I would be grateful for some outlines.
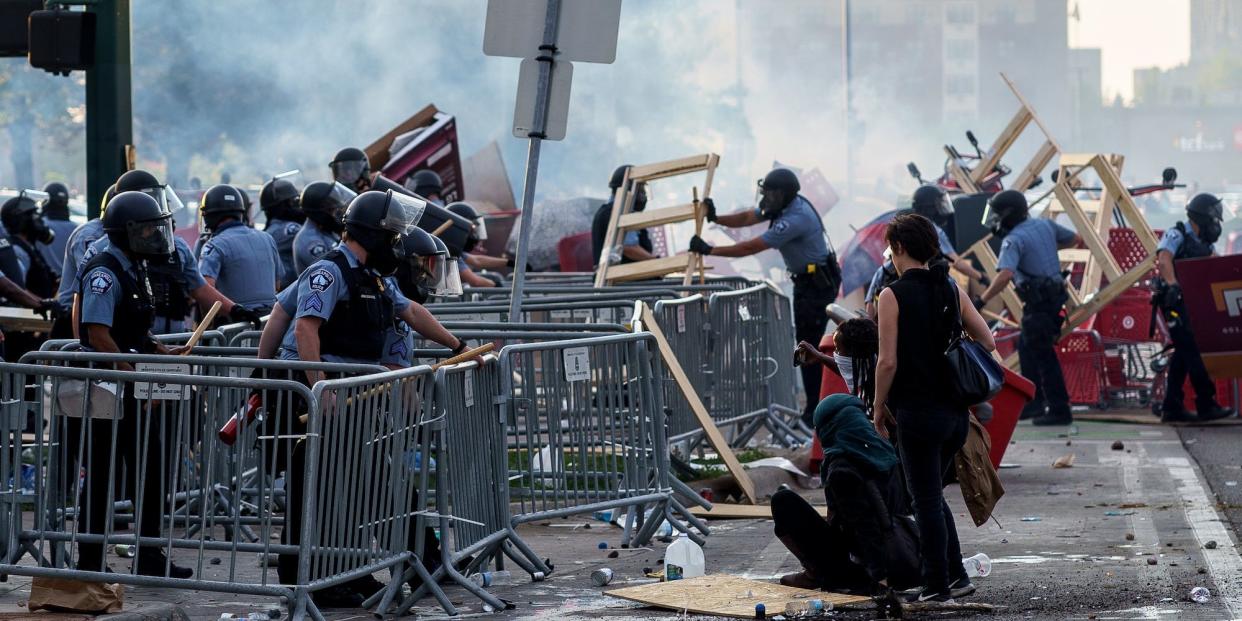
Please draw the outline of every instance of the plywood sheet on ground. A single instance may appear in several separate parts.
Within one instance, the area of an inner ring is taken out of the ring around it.
[[[836,606],[869,602],[871,598],[788,587],[777,584],[720,574],[675,581],[641,585],[608,591],[607,595],[665,609],[694,613],[747,619],[754,618],[756,604],[763,603],[770,616],[782,613],[788,603],[818,599]]]
[[[772,519],[771,507],[767,505],[745,505],[718,503],[713,503],[712,509],[708,510],[698,506],[694,506],[689,509],[691,513],[697,517],[709,519]],[[823,517],[827,518],[827,508],[823,506],[814,506],[818,513]]]
[[[1115,412],[1109,411],[1075,412],[1073,417],[1077,421],[1112,422],[1134,424],[1162,425],[1173,426],[1231,426],[1242,425],[1242,418],[1233,417],[1204,422],[1168,423],[1162,423],[1160,418],[1144,410],[1124,410]]]

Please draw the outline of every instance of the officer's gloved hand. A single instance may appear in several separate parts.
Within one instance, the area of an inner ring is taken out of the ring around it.
[[[1183,300],[1183,294],[1180,284],[1169,284],[1165,290],[1163,304],[1164,308],[1173,308],[1179,306]]]
[[[986,302],[980,297],[976,297],[972,299],[973,305],[977,311],[981,311],[986,305]]]
[[[516,259],[513,257],[507,257],[506,263],[507,267],[511,268],[516,269]],[[525,265],[525,272],[533,272],[534,270],[533,266],[527,262]]]
[[[262,327],[262,320],[260,315],[255,311],[239,305],[234,305],[229,314],[229,319],[233,322],[246,322],[257,328]]]
[[[709,198],[705,198],[701,201],[707,211],[705,217],[708,222],[716,223],[718,218],[713,199]]]
[[[697,254],[708,255],[712,254],[714,247],[706,242],[697,235],[694,235],[689,242],[689,251]]]
[[[49,313],[57,308],[57,304],[56,300],[48,298],[49,299],[41,299],[38,306],[34,310],[41,315],[44,319],[48,318]]]
[[[980,272],[980,278],[978,279],[979,283],[985,287],[990,286],[992,282],[988,275]]]

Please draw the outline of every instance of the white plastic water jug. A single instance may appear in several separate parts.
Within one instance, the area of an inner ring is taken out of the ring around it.
[[[683,531],[678,537],[666,550],[664,561],[665,580],[667,581],[698,577],[705,575],[705,564],[704,555],[701,547],[688,537]]]

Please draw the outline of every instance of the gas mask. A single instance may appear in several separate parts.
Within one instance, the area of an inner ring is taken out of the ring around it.
[[[775,220],[780,214],[789,202],[786,198],[784,191],[775,189],[769,190],[760,188],[759,195],[758,205],[762,218],[766,220]]]
[[[1222,220],[1217,218],[1212,217],[1199,214],[1190,214],[1189,217],[1198,227],[1198,236],[1200,240],[1207,244],[1213,244],[1218,241],[1222,233]]]
[[[378,236],[391,237],[387,244],[384,239],[378,239],[370,245],[362,240],[358,240],[363,246],[368,248],[365,265],[383,276],[388,276],[394,274],[403,258],[404,250],[398,237],[385,232],[378,231],[368,233]]]
[[[648,195],[645,184],[639,184],[636,191],[634,204],[633,208],[634,212],[642,212],[645,208],[648,201]]]
[[[40,213],[35,212],[31,214],[27,224],[25,233],[32,241],[46,245],[51,244],[56,234],[48,227],[43,217]]]

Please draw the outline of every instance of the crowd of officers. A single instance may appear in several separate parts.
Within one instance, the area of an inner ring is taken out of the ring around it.
[[[34,309],[52,316],[51,338],[75,338],[87,349],[99,352],[179,353],[153,336],[185,332],[192,316],[219,301],[225,322],[249,322],[264,327],[258,356],[291,360],[381,364],[396,369],[414,364],[414,333],[459,354],[468,348],[422,305],[432,297],[460,295],[463,284],[481,288],[501,284],[484,271],[513,266],[513,260],[474,253],[487,234],[481,215],[466,202],[443,206],[441,180],[433,171],[419,171],[402,187],[372,172],[365,152],[348,147],[330,162],[333,179],[298,187],[289,176],[277,176],[264,185],[257,201],[266,221],[263,231],[254,228],[248,193],[225,183],[208,188],[199,202],[200,236],[194,249],[174,232],[174,213],[183,207],[174,192],[146,170],[126,171],[105,194],[100,217],[75,227],[69,217],[69,192],[63,184],[51,183],[42,192],[24,191],[0,206],[0,294],[8,304]],[[940,258],[985,289],[974,301],[981,308],[1012,282],[1024,305],[1018,349],[1022,373],[1036,384],[1035,397],[1021,414],[1038,425],[1067,424],[1072,420],[1064,378],[1055,352],[1068,296],[1056,250],[1079,244],[1079,236],[1049,219],[1031,219],[1024,195],[1008,189],[989,198],[984,222],[1001,241],[997,274],[992,281],[956,253],[943,228],[951,225],[953,206],[943,189],[927,184],[913,193],[912,210],[933,222],[940,242]],[[842,280],[839,263],[818,211],[803,195],[795,172],[777,167],[759,181],[755,208],[721,215],[710,198],[703,201],[708,223],[738,229],[766,223],[765,232],[734,244],[713,246],[697,235],[690,240],[688,251],[711,256],[744,257],[773,248],[779,252],[792,279],[796,341],[819,344],[829,321],[824,307],[835,301]],[[1208,420],[1233,414],[1219,405],[1190,331],[1172,261],[1210,255],[1221,230],[1223,211],[1219,198],[1200,193],[1187,206],[1188,221],[1165,231],[1158,249],[1159,290],[1156,302],[1164,314],[1174,346],[1162,411],[1165,420]],[[594,256],[621,263],[655,258],[649,231],[630,231],[608,255],[602,248],[615,204],[611,199],[595,215],[592,230]],[[455,249],[418,224],[431,204],[466,222],[469,232]],[[322,605],[355,605],[378,586],[363,580],[316,593]],[[159,550],[145,549],[135,562],[135,572],[185,578],[193,572],[169,562]],[[84,509],[86,532],[102,532],[108,486],[107,476],[87,476],[97,501]],[[819,400],[821,372],[811,364],[801,369],[807,404],[802,420],[809,426]],[[872,316],[875,298],[898,278],[890,260],[873,277],[865,298]],[[102,545],[81,544],[77,567],[100,572],[105,562]],[[151,486],[159,477],[139,477],[134,452],[120,453],[134,479],[130,488]],[[1197,417],[1184,410],[1182,385],[1188,374],[1196,393]],[[142,534],[158,536],[158,504],[146,503],[153,516],[143,516]],[[296,557],[285,556],[278,565],[283,583],[296,581]],[[646,189],[640,184],[630,188],[635,211],[646,208]],[[37,342],[9,343],[8,360],[38,346]],[[613,173],[610,185],[614,199],[625,178],[625,165]],[[284,542],[297,544],[299,519],[289,520]],[[110,442],[111,424],[93,430],[93,442]],[[144,432],[157,452],[162,432],[154,428]],[[324,377],[315,370],[298,379],[310,385]],[[87,471],[106,471],[110,464],[90,462]],[[125,395],[126,412],[136,408],[132,397]]]

